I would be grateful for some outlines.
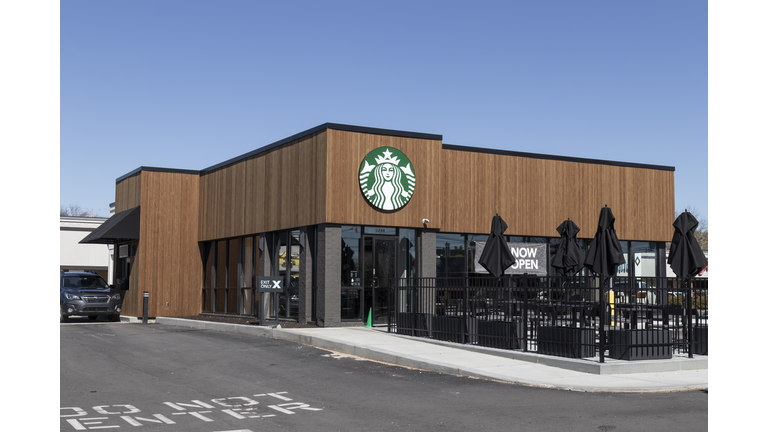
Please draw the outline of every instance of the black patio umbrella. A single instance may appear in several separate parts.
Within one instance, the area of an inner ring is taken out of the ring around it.
[[[576,236],[580,229],[574,222],[569,219],[561,224],[557,229],[558,232],[561,236],[561,241],[557,248],[552,261],[552,266],[558,270],[563,275],[568,276],[572,276],[576,274],[584,267],[585,255],[584,251],[579,247],[576,241]]]
[[[615,218],[611,210],[607,205],[601,209],[598,227],[594,238],[590,244],[586,255],[584,263],[587,268],[593,272],[599,274],[603,280],[615,276],[618,266],[625,263],[623,252],[614,227]]]
[[[698,221],[691,213],[686,210],[674,221],[673,225],[675,229],[669,252],[668,263],[675,274],[679,277],[692,277],[700,273],[708,264],[707,260],[694,234],[698,225]]]
[[[516,260],[506,242],[503,235],[508,226],[497,213],[493,218],[491,231],[488,239],[478,261],[489,273],[495,277],[501,276],[507,268],[514,264]]]

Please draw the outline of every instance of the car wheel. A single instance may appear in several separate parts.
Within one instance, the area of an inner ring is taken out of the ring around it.
[[[110,315],[109,317],[109,321],[114,322],[119,322],[120,320],[120,315]]]
[[[88,316],[88,318],[90,321],[94,321],[97,320],[98,317],[96,316],[90,315],[92,316]]]
[[[60,310],[60,323],[62,323],[67,322],[68,316],[66,315]]]

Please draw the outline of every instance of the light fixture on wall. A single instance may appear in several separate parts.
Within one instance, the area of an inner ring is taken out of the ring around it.
[[[425,224],[426,224],[430,223],[429,219],[424,218],[423,220],[422,218],[422,223]]]

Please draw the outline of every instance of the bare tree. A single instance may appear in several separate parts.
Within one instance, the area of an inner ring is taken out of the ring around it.
[[[690,213],[696,218],[699,223],[696,230],[694,234],[702,250],[707,251],[708,249],[708,223],[707,218],[703,216],[697,207],[693,206],[689,206],[684,210],[676,210],[675,215],[676,219],[681,213],[686,210]]]
[[[79,205],[71,204],[67,206],[60,206],[60,216],[86,217],[90,216],[89,215],[89,211],[82,209]]]

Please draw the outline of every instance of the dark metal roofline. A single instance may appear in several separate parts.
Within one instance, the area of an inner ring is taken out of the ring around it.
[[[431,140],[442,140],[442,135],[413,132],[348,125],[335,123],[325,123],[270,144],[247,153],[230,159],[220,163],[198,171],[152,167],[140,167],[116,179],[116,183],[143,171],[165,172],[170,173],[201,174],[207,173],[242,160],[270,150],[279,146],[315,133],[327,129],[382,135]]]
[[[281,145],[297,140],[320,131],[328,129],[371,134],[431,140],[442,140],[442,135],[431,134],[394,130],[364,127],[358,126],[333,123],[325,123],[270,144],[236,157],[204,169],[199,172],[202,174],[207,173],[239,161],[270,150]]]
[[[170,173],[193,174],[199,175],[201,171],[197,170],[177,169],[170,168],[154,167],[150,167],[142,166],[116,179],[116,183],[117,183],[142,171],[157,172]]]
[[[442,148],[448,150],[483,153],[490,154],[513,156],[538,159],[564,161],[582,163],[596,164],[623,167],[641,168],[668,171],[675,171],[675,167],[625,162],[603,160],[562,156],[511,151],[505,150],[492,149],[464,146],[447,144],[443,143]]]
[[[201,170],[192,170],[152,167],[140,167],[116,179],[116,183],[143,171],[191,174],[204,174],[267,151],[290,142],[327,129],[391,136],[442,141],[442,135],[365,127],[333,123],[325,123],[249,152]],[[615,166],[641,168],[671,171],[675,171],[675,167],[634,163],[550,155],[473,147],[447,144],[443,143],[442,149],[461,151],[484,153],[550,160],[554,160]]]

